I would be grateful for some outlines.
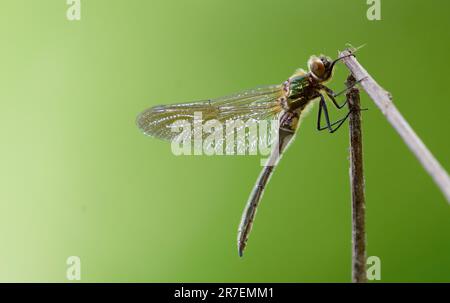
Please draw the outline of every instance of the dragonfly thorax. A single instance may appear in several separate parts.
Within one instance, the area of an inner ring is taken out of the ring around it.
[[[311,72],[306,72],[302,70],[297,70],[295,74],[292,76],[284,83],[287,94],[286,102],[283,108],[286,110],[295,110],[302,109],[307,106],[309,102],[318,97],[319,89],[318,85],[319,83],[311,74]]]

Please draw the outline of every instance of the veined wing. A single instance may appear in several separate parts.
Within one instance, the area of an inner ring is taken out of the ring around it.
[[[136,123],[139,128],[144,134],[166,140],[172,140],[179,134],[172,131],[172,126],[175,121],[185,120],[192,125],[194,118],[194,113],[201,112],[203,122],[214,119],[222,123],[232,119],[240,119],[244,121],[251,119],[258,121],[265,120],[272,118],[283,110],[278,99],[283,96],[283,85],[272,85],[244,91],[228,96],[215,99],[169,105],[162,105],[149,108],[138,115]]]

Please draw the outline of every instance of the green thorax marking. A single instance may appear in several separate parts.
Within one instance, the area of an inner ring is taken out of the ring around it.
[[[301,75],[295,76],[289,79],[290,83],[289,95],[288,98],[291,99],[296,99],[300,96],[304,94],[304,89],[310,85],[307,74],[303,74],[305,75]]]
[[[298,72],[289,78],[287,82],[289,89],[287,97],[287,105],[290,110],[302,110],[314,99],[319,96],[317,91],[312,83],[310,79],[310,74],[302,72]]]

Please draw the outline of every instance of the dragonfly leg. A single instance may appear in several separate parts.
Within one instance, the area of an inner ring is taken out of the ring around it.
[[[334,129],[329,132],[332,133],[333,133],[339,129],[348,118],[350,114],[353,111],[349,111],[344,118],[341,119],[331,124],[331,126],[338,124],[338,126],[334,128]],[[364,109],[359,109],[359,111],[364,111],[369,109],[366,108],[362,108]]]
[[[332,93],[327,92],[328,97],[330,98],[333,103],[338,109],[342,109],[347,103],[347,98],[345,101],[342,105],[339,105],[335,98],[334,92],[330,89],[330,90]]]
[[[344,118],[341,119],[333,123],[332,125],[336,125],[337,123],[337,125],[334,129],[330,130],[330,133],[333,133],[337,131],[343,124],[348,118],[351,112],[352,111],[349,111]]]
[[[364,77],[364,78],[354,81],[352,84],[341,91],[337,93],[335,93],[331,91],[334,97],[340,96],[341,95],[346,92],[350,89],[354,87],[355,85],[360,83],[361,81],[366,79],[368,77]]]
[[[340,106],[336,100],[336,96],[337,97],[348,91],[348,90],[352,88],[366,78],[363,78],[354,82],[349,86],[343,90],[337,93],[336,93],[331,89],[327,87],[324,85],[322,85],[322,89],[326,92],[327,96],[330,98],[333,103],[338,109],[342,109],[347,103],[347,100],[341,105]]]
[[[323,85],[321,88],[324,90],[327,95],[331,100],[335,106],[336,108],[341,109],[347,104],[347,100],[341,105],[337,102],[335,97],[336,97],[343,93],[341,92],[337,94],[331,89]],[[344,92],[348,90],[350,88],[347,88]]]
[[[328,111],[325,100],[323,95],[320,95],[319,108],[318,112],[317,125],[317,130],[321,131],[327,129],[331,132],[332,130],[332,126],[330,122]],[[323,110],[325,117],[326,123],[327,125],[323,127],[321,126],[322,114],[322,110]]]
[[[327,108],[326,103],[323,96],[321,96],[319,107],[317,123],[317,130],[321,131],[327,129],[328,129],[330,133],[333,133],[337,131],[343,124],[348,118],[351,112],[350,110],[343,118],[342,118],[332,123],[330,121]],[[325,117],[326,123],[327,125],[322,127],[321,124],[322,114],[322,110],[323,110]],[[361,111],[364,110],[368,110],[366,109],[360,109]],[[334,128],[332,127],[336,125],[338,125]]]

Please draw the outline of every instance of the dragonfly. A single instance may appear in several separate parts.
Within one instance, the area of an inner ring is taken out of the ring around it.
[[[252,228],[258,206],[268,182],[281,156],[293,140],[299,125],[299,120],[306,107],[313,102],[319,101],[317,121],[317,130],[321,131],[328,130],[331,134],[338,130],[349,117],[350,111],[342,118],[332,122],[328,111],[327,98],[338,109],[342,109],[346,105],[347,100],[341,104],[337,102],[336,98],[361,81],[356,81],[350,86],[338,93],[324,85],[332,79],[335,64],[343,58],[354,55],[353,51],[348,55],[333,60],[324,55],[310,57],[307,64],[308,70],[299,69],[283,83],[278,85],[271,85],[243,91],[229,96],[213,99],[168,105],[161,105],[148,108],[137,116],[136,123],[139,129],[146,135],[165,140],[173,140],[178,134],[171,131],[171,125],[180,119],[193,121],[195,112],[201,112],[205,121],[214,119],[222,123],[235,118],[244,119],[249,118],[259,121],[274,119],[278,119],[277,135],[273,149],[257,180],[244,209],[238,230],[237,242],[238,254],[242,257]]]

